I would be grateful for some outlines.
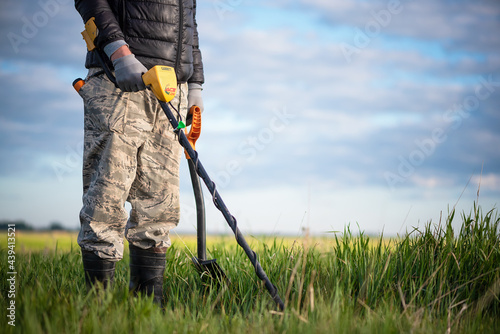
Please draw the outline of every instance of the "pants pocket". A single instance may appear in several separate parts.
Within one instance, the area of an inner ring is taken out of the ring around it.
[[[80,90],[80,95],[83,99],[84,103],[84,126],[86,131],[113,132],[124,133],[125,129],[127,109],[127,102],[128,94],[115,87],[113,83],[103,74],[90,78]]]

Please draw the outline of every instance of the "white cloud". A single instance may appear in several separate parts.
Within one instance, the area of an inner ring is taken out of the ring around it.
[[[481,190],[498,192],[500,189],[500,174],[490,173],[489,173],[485,175],[479,175],[475,174],[472,178],[471,180],[472,184],[477,184],[480,188]]]

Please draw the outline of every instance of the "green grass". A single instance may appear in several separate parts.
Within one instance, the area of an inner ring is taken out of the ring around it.
[[[16,231],[16,252],[21,252],[23,253],[44,251],[42,252],[70,251],[74,248],[78,248],[77,241],[78,232],[67,232],[63,231],[51,232],[27,231]],[[0,233],[0,248],[7,248],[7,232]]]
[[[341,235],[317,243],[315,239],[306,237],[294,243],[289,240],[249,238],[253,247],[258,249],[259,259],[271,280],[277,287],[287,306],[285,312],[277,312],[274,304],[255,274],[244,253],[231,239],[212,240],[209,249],[231,280],[231,284],[220,287],[202,280],[192,266],[190,257],[195,245],[176,241],[168,251],[165,284],[166,309],[162,313],[149,299],[132,297],[128,292],[128,257],[118,263],[114,288],[106,293],[86,293],[81,261],[78,246],[59,248],[55,251],[27,251],[16,254],[16,327],[9,326],[7,315],[8,298],[7,251],[4,241],[0,254],[1,261],[0,284],[2,291],[0,307],[5,314],[0,317],[0,327],[4,333],[236,333],[465,333],[496,333],[500,327],[500,254],[499,219],[496,209],[484,213],[474,206],[472,212],[457,218],[453,212],[443,224],[430,224],[394,239],[370,238],[362,233],[353,234],[348,226]],[[462,224],[459,232],[452,229],[452,222],[459,218]]]

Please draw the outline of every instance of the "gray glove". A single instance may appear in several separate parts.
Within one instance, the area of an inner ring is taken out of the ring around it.
[[[142,74],[147,73],[147,68],[140,62],[136,59],[134,53],[126,56],[118,58],[113,61],[113,65],[115,70],[115,74],[118,86],[122,91],[129,92],[135,92],[146,89],[145,85],[142,78]]]
[[[201,108],[202,113],[204,109],[202,96],[201,92],[203,87],[199,84],[195,83],[189,83],[188,86],[188,110],[194,105],[195,105]]]

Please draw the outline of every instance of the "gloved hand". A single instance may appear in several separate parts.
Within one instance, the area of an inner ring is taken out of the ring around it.
[[[115,75],[118,85],[120,89],[126,92],[135,92],[146,89],[146,87],[142,79],[142,74],[147,73],[147,68],[140,62],[136,59],[134,54],[130,54],[113,60],[113,64],[115,71]]]
[[[194,105],[200,107],[202,113],[204,109],[203,103],[201,91],[202,91],[202,87],[200,84],[194,83],[189,83],[188,86],[188,110]]]

